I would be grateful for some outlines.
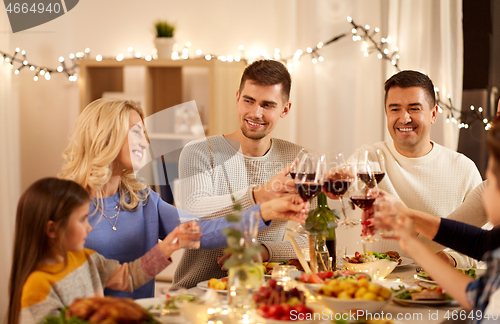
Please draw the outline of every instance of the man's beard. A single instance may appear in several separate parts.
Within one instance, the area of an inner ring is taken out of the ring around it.
[[[243,135],[249,139],[255,140],[259,140],[267,136],[270,133],[264,131],[256,133],[256,132],[249,131],[244,127],[246,126],[242,126],[241,129]]]

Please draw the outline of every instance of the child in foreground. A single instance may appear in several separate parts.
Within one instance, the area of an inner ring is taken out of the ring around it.
[[[191,224],[181,224],[168,234],[165,239],[140,258],[132,262],[121,264],[115,260],[109,260],[92,250],[85,249],[84,244],[88,234],[92,229],[87,220],[88,216],[90,196],[84,188],[72,181],[53,178],[45,178],[33,183],[20,198],[17,209],[15,238],[13,258],[9,288],[9,299],[8,322],[12,324],[25,323],[39,323],[45,316],[56,315],[66,305],[70,305],[76,298],[87,297],[102,297],[104,287],[130,292],[150,281],[162,270],[172,262],[170,258],[171,254],[179,248],[178,235],[188,226],[198,226]]]

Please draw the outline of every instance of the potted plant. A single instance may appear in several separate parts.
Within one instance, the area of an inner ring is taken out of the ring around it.
[[[159,20],[154,23],[156,36],[155,41],[155,46],[157,50],[158,58],[170,58],[173,48],[175,41],[174,37],[175,29],[175,24],[170,23],[165,20]]]

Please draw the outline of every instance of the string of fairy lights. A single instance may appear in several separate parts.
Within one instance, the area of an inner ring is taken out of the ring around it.
[[[59,57],[60,64],[56,69],[35,64],[27,59],[26,51],[16,47],[13,56],[0,50],[0,62],[5,61],[8,67],[14,70],[16,75],[26,68],[35,73],[34,81],[38,81],[41,76],[49,81],[54,74],[66,75],[69,81],[74,82],[78,80],[78,64],[80,59],[91,59],[90,49],[86,48],[83,52],[71,53],[67,62],[63,56]],[[366,58],[375,52],[379,59],[386,60],[399,72],[401,70],[398,64],[400,58],[398,46],[391,47],[392,37],[382,37],[377,41],[380,31],[378,27],[372,29],[369,25],[357,25],[351,17],[347,17],[347,22],[351,24],[352,40],[362,42],[361,50]],[[437,86],[435,90],[439,113],[443,113],[445,108],[447,116],[446,122],[456,124],[459,129],[468,129],[471,124],[478,121],[484,124],[487,131],[490,127],[489,121],[482,107],[471,106],[469,111],[458,109],[452,104],[451,95],[447,94],[447,101],[442,100]],[[292,73],[293,63],[298,61],[304,56],[309,56],[314,64],[323,62],[324,58],[321,54],[321,49],[335,42],[349,34],[343,33],[325,42],[319,42],[315,47],[308,47],[304,50],[299,49],[292,55],[284,57],[277,47],[272,56],[264,51],[260,53],[261,58],[278,60],[284,63]],[[217,55],[209,53],[204,53],[201,49],[197,49],[194,55],[190,55],[191,43],[187,42],[180,48],[179,44],[174,45],[171,56],[172,60],[202,59],[207,60],[218,60],[224,62],[237,62],[242,61],[247,62],[244,45],[239,46],[239,55]],[[140,52],[134,50],[132,46],[127,49],[129,59],[142,59],[149,61],[159,59],[155,48],[151,54],[144,55]],[[124,54],[120,53],[114,57],[104,57],[100,54],[95,56],[95,61],[101,61],[107,59],[115,59],[119,61],[126,59]]]

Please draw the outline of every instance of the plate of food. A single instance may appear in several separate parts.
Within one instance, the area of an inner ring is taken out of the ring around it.
[[[399,262],[398,260],[399,263],[397,267],[402,267],[413,264],[414,262],[411,258],[403,257],[398,258],[402,261]]]
[[[197,287],[204,290],[208,290],[212,289],[220,293],[227,293],[227,277],[219,279],[213,278],[212,279],[200,282],[197,285]]]
[[[426,271],[418,269],[417,267],[417,272],[414,277],[417,281],[420,281],[432,284],[437,284],[437,283]],[[475,279],[478,277],[476,276],[480,276],[484,273],[484,269],[457,269],[457,271],[459,271]]]
[[[405,288],[404,286],[400,286],[399,289],[391,289],[394,293],[393,301],[398,304],[403,306],[422,305],[434,306],[445,305],[452,303],[457,303],[439,286],[431,286],[427,288],[422,287],[414,288]]]

